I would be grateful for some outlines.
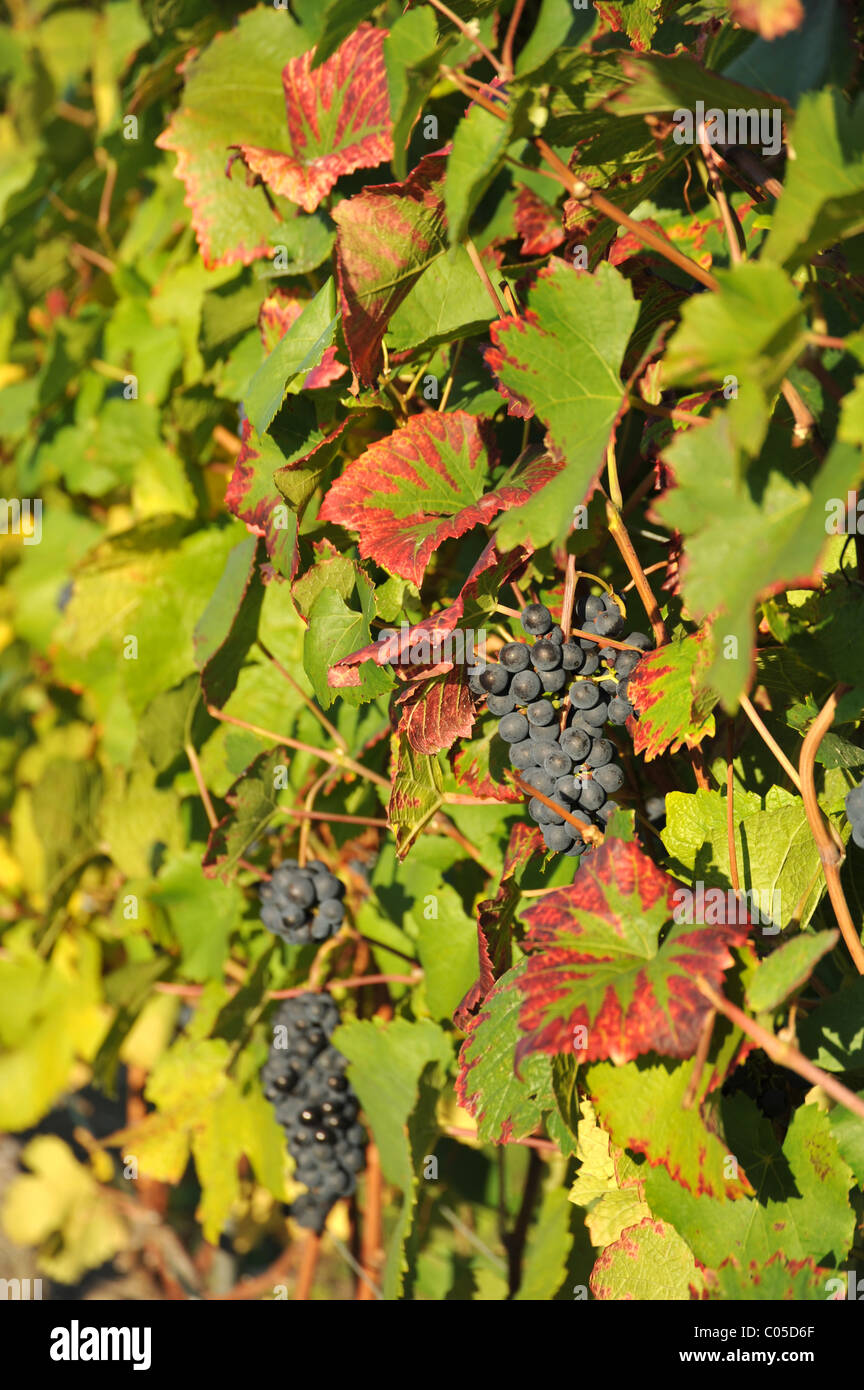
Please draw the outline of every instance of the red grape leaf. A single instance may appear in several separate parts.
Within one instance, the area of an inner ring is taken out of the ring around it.
[[[456,601],[418,624],[384,634],[379,639],[356,652],[342,658],[330,668],[328,683],[334,686],[355,684],[350,668],[372,659],[379,665],[416,666],[420,659],[417,648],[422,652],[424,644],[437,665],[424,673],[430,677],[453,664],[452,660],[440,661],[439,657],[448,653],[448,647],[439,645],[448,634],[456,634],[450,656],[459,655],[459,628],[468,629],[496,606],[498,593],[505,580],[524,563],[529,553],[524,548],[518,548],[503,556],[498,554],[494,541],[490,541],[473,567]],[[462,637],[462,653],[467,655],[467,641]]]
[[[284,67],[282,77],[287,115],[289,152],[242,143],[238,146],[249,169],[263,179],[274,194],[283,196],[312,213],[341,177],[357,169],[373,167],[392,158],[393,150],[388,91],[382,51],[387,31],[362,23],[320,67],[312,70],[313,50],[290,60]]]
[[[545,854],[545,848],[540,827],[521,820],[513,825],[504,857],[504,863],[502,871],[502,878],[506,878],[517,873],[519,869],[524,868],[535,854]],[[515,791],[513,800],[519,797],[519,793]]]
[[[703,739],[715,735],[715,722],[712,710],[718,699],[710,691],[698,687],[711,660],[711,653],[706,643],[707,629],[703,628],[697,633],[679,637],[642,657],[628,684],[628,696],[638,715],[627,720],[627,730],[633,740],[634,752],[643,753],[647,762],[667,751],[676,752],[683,746],[696,747]]]
[[[507,755],[499,739],[500,761],[496,755],[494,742],[495,734],[493,729],[484,735],[475,737],[456,751],[452,759],[452,766],[458,785],[468,789],[474,796],[493,797],[502,802],[514,803],[522,800],[522,794],[502,779],[508,767]],[[523,825],[525,831],[530,831],[530,827]],[[505,876],[507,871],[505,860]]]
[[[565,238],[561,212],[523,185],[516,196],[515,209],[515,225],[518,233],[523,239],[520,253],[525,256],[544,256],[563,243]]]
[[[575,1054],[580,1062],[610,1058],[619,1065],[649,1051],[685,1059],[695,1051],[709,1005],[694,981],[700,975],[717,990],[733,960],[729,949],[747,939],[747,926],[671,925],[661,945],[658,937],[673,917],[672,893],[679,885],[655,865],[633,840],[606,842],[583,861],[574,885],[544,897],[522,914],[531,927],[524,943],[530,963],[520,987],[526,996],[519,1022],[526,1033],[517,1050],[517,1058],[535,1051]]]
[[[522,960],[486,995],[482,1011],[468,1021],[465,1040],[460,1052],[456,1089],[458,1102],[477,1120],[477,1134],[483,1141],[501,1144],[524,1137],[535,1129],[545,1111],[555,1107],[551,1084],[551,1063],[547,1057],[537,1053],[528,1059],[520,1075],[514,1067],[514,1054],[519,1034],[519,987],[528,964]]]
[[[448,749],[458,738],[469,738],[476,717],[470,691],[461,668],[452,668],[430,680],[425,676],[397,697],[397,703],[404,705],[397,729],[406,734],[412,747],[418,752],[431,754]]]
[[[465,995],[454,1015],[454,1021],[459,1028],[466,1029],[472,1016],[494,986],[495,979],[509,971],[512,961],[512,938],[515,912],[520,899],[520,892],[514,877],[519,868],[526,863],[535,849],[542,850],[543,844],[539,830],[526,822],[517,822],[511,829],[500,885],[495,898],[480,902],[478,909],[478,945],[479,977]]]
[[[183,100],[155,144],[177,154],[176,176],[185,183],[185,199],[206,269],[239,262],[244,265],[272,253],[285,238],[285,223],[290,224],[294,208],[284,200],[277,206],[284,223],[277,221],[261,189],[252,186],[238,174],[226,179],[226,164],[231,143],[244,140],[253,144],[279,138],[284,127],[284,106],[278,88],[278,76],[286,58],[302,52],[309,36],[287,15],[261,5],[241,16],[234,30],[217,35],[203,51],[192,49],[180,67],[184,80]]]
[[[265,299],[259,312],[258,327],[265,353],[269,355],[305,308],[309,300],[294,295],[282,288],[278,288]],[[320,363],[308,372],[302,384],[304,390],[318,389],[328,386],[346,373],[347,367],[336,359],[338,349],[335,344],[326,349]]]
[[[255,436],[250,420],[243,422],[243,443],[225,494],[225,503],[231,513],[246,523],[249,531],[264,538],[268,556],[276,570],[286,578],[292,578],[297,568],[296,536],[297,520],[273,481],[275,473],[284,462],[283,455],[269,436]]]
[[[447,538],[460,536],[475,526],[487,524],[497,513],[527,501],[563,467],[543,456],[510,470],[491,491],[484,491],[498,458],[490,425],[461,410],[448,413],[424,413],[412,417],[389,437],[372,445],[331,487],[320,510],[321,519],[337,523],[358,533],[360,554],[420,586],[428,560]]]
[[[792,1259],[779,1249],[766,1262],[752,1260],[742,1268],[738,1261],[731,1255],[713,1270],[704,1269],[704,1285],[700,1288],[691,1286],[691,1297],[707,1300],[738,1301],[827,1301],[837,1300],[838,1292],[827,1296],[828,1281],[832,1279],[834,1288],[845,1286],[839,1297],[846,1299],[849,1284],[833,1270],[818,1266],[812,1257],[801,1260]],[[849,1282],[856,1278],[852,1273]]]
[[[342,326],[354,370],[363,385],[373,385],[381,362],[381,345],[391,316],[427,267],[448,249],[444,203],[445,152],[426,155],[404,182],[367,187],[357,196],[343,201],[332,211],[337,227],[337,272],[342,311]]]

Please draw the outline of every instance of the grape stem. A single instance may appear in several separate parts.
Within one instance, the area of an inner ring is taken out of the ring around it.
[[[470,27],[441,0],[429,0],[433,7],[446,17],[493,67],[498,75],[503,79],[507,79],[509,74],[505,66],[483,43]]]
[[[756,731],[770,750],[800,793],[802,789],[799,773],[770,733],[747,695],[743,694],[740,697],[740,705]]]
[[[864,947],[852,919],[842,886],[839,869],[844,857],[842,841],[838,848],[836,833],[823,818],[816,795],[814,773],[815,759],[820,743],[833,722],[838,702],[851,687],[842,683],[837,686],[815,719],[803,742],[799,759],[799,772],[802,798],[811,832],[816,842],[833,909],[844,940],[859,974],[864,974]]]
[[[310,1229],[306,1234],[299,1274],[295,1292],[295,1301],[308,1301],[314,1279],[320,1249],[321,1233]]]
[[[215,812],[196,751],[190,741],[184,744],[184,749],[192,771],[210,828],[214,829],[218,824],[218,818]]]
[[[373,1141],[367,1145],[365,1181],[365,1206],[363,1217],[361,1261],[366,1279],[358,1282],[355,1297],[357,1301],[370,1301],[374,1296],[369,1284],[374,1285],[378,1278],[382,1239],[382,1176],[379,1152]]]

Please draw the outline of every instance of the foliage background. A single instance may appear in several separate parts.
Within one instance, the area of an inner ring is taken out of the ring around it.
[[[334,663],[364,649],[384,625],[415,624],[455,603],[489,539],[518,560],[478,579],[460,622],[506,637],[511,625],[495,608],[507,574],[560,608],[567,557],[621,587],[627,580],[595,481],[612,425],[641,563],[660,566],[669,693],[635,736],[633,816],[617,818],[606,902],[618,929],[645,908],[622,895],[621,866],[637,855],[684,882],[730,887],[727,753],[745,887],[781,891],[795,912],[759,952],[799,943],[758,994],[756,955],[737,948],[726,991],[771,1028],[790,1025],[790,1003],[807,987],[796,1039],[804,1054],[858,1092],[864,1087],[859,980],[837,936],[804,806],[738,709],[746,689],[790,758],[838,680],[849,689],[817,757],[819,804],[845,838],[842,798],[861,773],[862,600],[824,529],[824,500],[856,490],[861,470],[862,126],[859,22],[840,0],[634,1],[576,12],[563,0],[524,7],[505,122],[466,101],[459,76],[493,78],[471,39],[428,5],[297,0],[287,9],[174,0],[115,0],[92,6],[15,0],[0,25],[0,459],[3,496],[43,499],[42,543],[0,535],[0,1127],[4,1132],[6,1261],[79,1293],[112,1270],[134,1298],[215,1294],[261,1274],[250,1297],[294,1286],[304,1240],[282,1212],[294,1189],[281,1135],[256,1079],[267,1050],[268,993],[307,982],[315,951],[275,945],[258,920],[253,887],[262,870],[297,847],[299,805],[374,822],[312,822],[309,843],[347,878],[353,928],[318,970],[346,978],[382,973],[390,982],[338,989],[345,1050],[377,1153],[354,1201],[333,1211],[314,1295],[350,1298],[355,1282],[339,1246],[369,1259],[385,1298],[757,1297],[752,1273],[771,1267],[768,1296],[823,1297],[827,1271],[861,1269],[863,1122],[759,1053],[742,1088],[680,1109],[693,1053],[601,1048],[576,1068],[571,1049],[534,1050],[514,1069],[522,973],[544,928],[531,890],[570,883],[573,865],[543,865],[505,781],[491,728],[450,681],[423,672],[406,711],[392,669],[365,661],[355,684],[331,684]],[[732,271],[724,223],[695,153],[670,140],[670,111],[699,97],[724,107],[741,93],[738,82],[780,104],[796,158],[774,162],[783,197],[753,196],[752,167],[729,193],[749,259]],[[436,416],[485,449],[466,482],[457,440],[441,507],[413,529],[387,499],[373,518],[350,465],[405,422]],[[380,56],[366,55],[323,123],[319,154],[335,176],[322,195],[290,158],[274,166],[259,151],[287,149],[282,67],[313,49],[333,54],[369,21],[390,31]],[[714,295],[596,211],[586,212],[540,170],[539,134],[566,163],[721,280]],[[477,977],[478,912],[498,975],[513,968],[488,1020],[452,1017]],[[406,180],[431,153],[426,209],[399,239],[405,188],[378,204],[365,187]],[[532,332],[495,309],[470,254],[538,316]],[[498,54],[513,6],[453,5]],[[620,407],[623,379],[650,401],[705,416],[700,429]],[[822,432],[795,452],[785,377]],[[722,1082],[744,1039],[721,1026],[709,1069]],[[580,898],[560,894],[547,930],[579,933]],[[551,480],[520,458],[526,443],[568,460]],[[841,873],[858,931],[864,896],[851,854]],[[737,1153],[753,1185],[728,1191],[721,1158]],[[335,117],[348,112],[363,157],[351,167]],[[384,1233],[363,1225],[383,1178]],[[427,375],[448,390],[440,412],[423,393]],[[567,534],[574,506],[585,501],[589,528]],[[741,384],[732,406],[716,389],[731,372]],[[591,275],[572,269],[572,247],[585,244]],[[339,742],[373,779],[339,766]],[[742,655],[724,662],[719,640],[733,635]],[[262,729],[299,743],[286,755]],[[409,294],[387,300],[393,270]],[[631,592],[632,627],[648,618]]]

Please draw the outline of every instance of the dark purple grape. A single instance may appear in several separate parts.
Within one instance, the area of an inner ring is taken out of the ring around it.
[[[556,717],[552,722],[547,725],[532,725],[531,734],[533,740],[547,744],[557,742],[558,738],[558,721],[556,712]]]
[[[491,665],[486,667],[478,678],[479,683],[486,694],[499,696],[504,694],[508,689],[510,677],[506,669],[499,665]]]
[[[593,675],[599,667],[600,663],[600,659],[597,651],[586,651],[583,664],[579,673],[585,677]]]
[[[523,781],[535,790],[550,797],[553,793],[555,788],[555,779],[541,767],[527,769],[523,775]]]
[[[571,685],[569,692],[570,703],[574,708],[584,711],[597,706],[601,699],[601,694],[598,688],[593,682],[586,680],[578,680]]]
[[[545,845],[552,852],[562,852],[567,850],[574,841],[576,828],[569,826],[566,822],[560,825],[554,824],[545,825],[542,832]]]
[[[606,794],[602,786],[593,778],[584,782],[580,798],[580,804],[585,810],[596,811],[601,807],[606,799]]]
[[[588,636],[580,636],[577,640],[580,646],[584,650],[596,650],[598,644],[596,637]],[[597,630],[594,622],[589,621],[584,623],[581,628],[581,632],[589,634],[596,634]]]
[[[616,696],[610,702],[607,709],[607,715],[610,723],[614,725],[624,725],[629,717],[633,714],[633,707],[629,701]]]
[[[570,773],[573,761],[559,745],[552,745],[543,763],[544,770],[556,779],[563,777]]]
[[[549,726],[555,718],[556,711],[549,700],[541,700],[531,704],[526,711],[528,720],[531,725],[542,726]]]
[[[546,825],[555,823],[560,819],[563,823],[563,817],[559,817],[554,811],[538,798],[531,798],[528,808],[529,814],[539,825]]]
[[[510,761],[514,767],[521,770],[538,764],[538,759],[536,751],[536,746],[529,737],[516,743],[511,743],[510,750]]]
[[[608,823],[615,811],[619,809],[617,803],[608,799],[595,813],[598,820],[604,825]]]
[[[521,713],[507,712],[498,725],[498,733],[505,742],[512,744],[521,742],[528,738],[529,726],[527,719]]]
[[[541,682],[543,690],[547,693],[557,694],[563,690],[569,674],[562,669],[557,669],[550,671],[543,671],[540,675]]]
[[[597,768],[594,774],[594,778],[603,787],[607,794],[613,794],[623,786],[625,779],[624,771],[619,764],[610,762]]]
[[[605,723],[606,719],[607,708],[604,701],[590,709],[581,711],[581,716],[585,723],[595,730],[600,727]]]
[[[520,619],[523,630],[530,635],[538,636],[548,632],[553,625],[550,612],[543,604],[533,603],[527,605],[521,612]]]
[[[591,740],[588,734],[577,728],[571,727],[563,731],[560,740],[561,748],[576,762],[581,762],[586,757],[591,745]]]
[[[636,647],[643,652],[648,652],[654,650],[654,645],[651,639],[646,634],[639,632],[632,632],[623,639],[630,647]]]
[[[550,641],[544,639],[535,643],[531,649],[531,662],[536,671],[546,671],[556,669],[561,663],[561,647]]]
[[[511,713],[516,709],[516,702],[510,693],[503,695],[489,695],[487,699],[487,710],[497,717],[501,717]]]
[[[618,675],[625,678],[629,676],[636,668],[641,660],[640,652],[618,649],[613,658],[615,670]]]
[[[603,612],[605,606],[602,596],[594,595],[589,595],[584,599],[583,610],[586,621],[593,621],[599,614]]]
[[[588,851],[588,845],[580,838],[576,838],[570,848],[564,852],[566,857],[580,857]]]
[[[607,609],[598,615],[594,621],[597,632],[602,636],[609,637],[617,637],[623,626],[622,618],[615,604],[613,609]]]
[[[539,695],[542,688],[540,677],[534,670],[526,669],[515,674],[510,685],[510,695],[521,704],[530,703]]]
[[[585,761],[590,768],[600,768],[612,761],[615,751],[614,745],[608,739],[600,738],[593,742],[588,756]]]
[[[527,669],[530,665],[530,656],[527,644],[520,642],[510,642],[501,648],[499,655],[500,664],[507,670],[513,673]]]
[[[544,638],[549,641],[560,647],[563,643],[564,639],[563,629],[558,624],[553,624],[549,631],[544,634]]]
[[[578,802],[582,787],[582,780],[572,775],[567,775],[556,780],[554,789],[556,798],[565,799],[572,802]]]
[[[561,646],[561,661],[562,667],[565,671],[574,672],[581,670],[585,657],[583,650],[576,642],[568,641]]]

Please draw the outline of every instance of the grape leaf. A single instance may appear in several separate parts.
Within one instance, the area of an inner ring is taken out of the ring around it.
[[[490,428],[466,412],[416,414],[390,436],[372,445],[330,488],[318,515],[358,532],[360,554],[420,586],[429,559],[447,537],[458,537],[476,525],[484,524],[502,509],[516,506],[539,490],[561,466],[542,457],[508,471],[492,490],[484,491],[498,458]]]
[[[723,1262],[716,1270],[705,1270],[703,1290],[699,1296],[704,1300],[741,1301],[824,1301],[827,1295],[826,1291],[833,1276],[831,1270],[817,1266],[811,1258],[804,1260],[791,1260],[778,1252],[764,1264],[753,1261],[743,1268],[731,1257]]]
[[[440,1027],[428,1019],[411,1022],[404,1018],[397,1018],[382,1026],[378,1021],[356,1019],[337,1028],[332,1041],[349,1061],[348,1077],[359,1098],[379,1152],[384,1177],[404,1194],[403,1211],[392,1236],[383,1292],[387,1298],[398,1298],[403,1291],[403,1277],[407,1269],[404,1248],[417,1198],[423,1155],[429,1152],[435,1135],[434,1102],[441,1085],[441,1075],[449,1066],[452,1054],[448,1038]],[[433,1092],[425,1105],[423,1079],[437,1082]]]
[[[394,144],[393,168],[399,179],[406,177],[408,145],[411,129],[428,96],[438,79],[441,50],[438,41],[436,17],[432,8],[422,7],[403,13],[393,24],[384,46],[384,59],[387,75]]]
[[[574,886],[548,894],[522,914],[530,927],[524,945],[530,956],[520,987],[525,997],[520,1023],[527,1034],[519,1043],[518,1058],[536,1050],[553,1053],[574,1052],[580,1061],[610,1058],[620,1064],[651,1050],[673,1057],[688,1057],[694,1052],[709,1005],[694,981],[700,975],[717,989],[733,960],[729,949],[745,939],[746,929],[733,926],[672,926],[660,944],[660,935],[670,920],[675,882],[654,865],[634,841],[615,840],[602,846],[583,861]]]
[[[515,1055],[519,1039],[519,1015],[522,999],[520,991],[527,965],[523,960],[503,976],[485,998],[481,1012],[468,1022],[465,1040],[460,1051],[456,1092],[460,1103],[476,1119],[478,1136],[485,1142],[503,1144],[526,1136],[536,1128],[544,1111],[554,1107],[551,1089],[551,1062],[540,1053],[531,1056],[517,1075]]]
[[[860,451],[850,444],[835,443],[820,469],[802,460],[792,477],[788,460],[788,438],[784,430],[771,430],[761,454],[741,479],[730,411],[718,411],[707,425],[678,435],[664,457],[673,471],[675,486],[654,506],[663,523],[680,531],[684,537],[683,593],[688,608],[697,621],[714,613],[715,659],[705,677],[729,709],[752,678],[753,611],[758,598],[789,588],[816,573],[819,556],[828,540],[825,528],[826,504],[853,489],[860,474]]]
[[[857,1071],[864,1068],[864,980],[857,979],[831,997],[824,1000],[798,1023],[799,1045],[821,1069],[834,1072]]]
[[[741,891],[747,897],[748,911],[754,922],[759,918],[770,936],[780,927],[795,923],[802,928],[810,921],[823,891],[820,861],[801,799],[776,787],[769,790],[764,800],[755,794],[736,791],[734,800],[735,850],[741,876]],[[666,798],[666,825],[661,835],[672,861],[672,870],[684,881],[727,890],[731,888],[726,799],[720,793],[700,788],[695,794],[671,793]]]
[[[394,831],[399,859],[404,858],[423,828],[443,803],[443,777],[437,757],[415,752],[404,733],[393,738],[395,767],[388,811],[388,819]]]
[[[674,753],[683,746],[694,747],[715,733],[715,722],[712,709],[716,699],[704,686],[699,686],[698,677],[711,660],[706,645],[707,633],[704,629],[697,633],[675,638],[655,651],[644,654],[628,682],[628,696],[638,716],[627,721],[627,729],[633,740],[634,751],[643,754],[647,762],[668,751]]]
[[[747,1002],[754,1012],[770,1011],[776,1008],[807,981],[819,960],[835,946],[839,938],[838,932],[833,930],[811,934],[802,934],[781,945],[761,962],[747,988]]]
[[[280,798],[276,785],[277,769],[285,764],[286,756],[284,749],[277,749],[259,754],[234,783],[224,797],[230,810],[211,831],[202,866],[205,875],[210,878],[219,875],[226,882],[249,844],[261,834],[275,813]]]
[[[594,275],[584,274],[557,260],[540,273],[528,297],[528,307],[522,319],[506,318],[490,325],[493,346],[486,354],[487,363],[505,388],[539,416],[547,427],[547,446],[554,457],[566,459],[567,467],[532,499],[495,524],[503,548],[528,541],[536,547],[567,536],[576,506],[586,500],[604,463],[607,444],[625,392],[618,371],[639,311],[629,284],[619,272],[603,263]]]
[[[195,630],[193,641],[196,664],[200,672],[202,689],[207,703],[221,707],[226,703],[236,685],[240,667],[257,633],[263,593],[257,561],[258,538],[251,536],[234,547],[228,556],[223,574]]]
[[[521,255],[526,256],[545,256],[565,241],[561,211],[552,206],[530,189],[523,185],[517,193],[514,216],[516,230],[522,238]]]
[[[585,1222],[593,1247],[602,1248],[615,1242],[625,1229],[638,1224],[651,1214],[645,1202],[643,1185],[639,1180],[637,1167],[633,1160],[612,1142],[608,1133],[598,1124],[594,1110],[588,1099],[580,1101],[580,1117],[578,1121],[576,1155],[580,1161],[579,1170],[570,1190],[569,1200],[586,1210]]]
[[[512,100],[501,112],[503,120],[481,106],[472,103],[466,115],[457,125],[448,159],[445,183],[445,208],[451,245],[459,244],[467,234],[471,214],[500,168],[512,136],[514,110]]]
[[[563,1283],[567,1272],[567,1258],[572,1245],[571,1224],[573,1213],[564,1190],[559,1187],[550,1187],[544,1194],[539,1212],[526,1242],[520,1284],[513,1301],[543,1301],[553,1298]]]
[[[256,436],[248,419],[243,421],[243,445],[237,459],[225,496],[225,505],[256,534],[264,537],[267,553],[276,570],[287,579],[296,571],[296,518],[286,506],[273,481],[274,472],[284,463],[283,455],[269,436]]]
[[[284,130],[285,115],[279,80],[283,63],[308,47],[308,38],[290,16],[262,5],[241,16],[235,29],[217,36],[201,53],[193,49],[181,67],[185,81],[183,101],[156,143],[159,148],[177,153],[176,174],[184,183],[193,226],[206,268],[237,263],[245,264],[272,254],[284,235],[260,188],[251,187],[240,177],[225,178],[229,146],[245,141],[253,145],[278,143]],[[293,210],[290,203],[277,198],[277,212],[290,226]],[[254,87],[237,76],[254,72]]]
[[[472,698],[462,669],[453,667],[448,671],[431,679],[423,679],[398,696],[397,702],[403,706],[397,730],[406,734],[411,745],[417,752],[430,754],[449,749],[458,738],[469,738],[476,717]]]
[[[688,1300],[690,1295],[690,1286],[697,1278],[696,1262],[686,1243],[672,1226],[646,1216],[639,1224],[624,1231],[617,1241],[606,1247],[598,1257],[590,1278],[590,1289],[596,1299],[610,1300]]]
[[[289,151],[234,141],[251,171],[262,178],[273,193],[301,206],[306,212],[313,213],[341,177],[359,168],[370,168],[390,159],[393,152],[388,96],[382,51],[386,31],[362,23],[320,67],[312,68],[312,50],[288,61],[282,73],[286,107]]]
[[[245,394],[245,408],[254,428],[259,435],[267,430],[280,408],[288,391],[294,388],[299,377],[305,382],[310,369],[321,368],[325,355],[333,343],[339,318],[333,277],[327,279],[314,298],[307,303],[254,375]]]
[[[447,158],[438,153],[425,156],[404,182],[367,187],[361,193],[340,203],[333,213],[337,226],[337,272],[345,338],[353,368],[362,384],[373,384],[381,361],[381,346],[390,318],[420,276],[447,248],[443,185]]]
[[[280,288],[266,298],[261,305],[258,318],[258,325],[265,353],[270,354],[299,317],[308,301]],[[335,345],[326,349],[319,365],[312,368],[303,379],[301,390],[312,390],[324,388],[344,375],[347,369],[335,356],[338,350]]]
[[[854,1232],[855,1217],[847,1196],[854,1177],[840,1155],[827,1117],[813,1104],[796,1109],[783,1144],[782,1154],[789,1196],[784,1200],[745,1197],[732,1203],[690,1193],[660,1168],[648,1170],[645,1178],[646,1194],[653,1213],[687,1233],[687,1241],[699,1263],[715,1269],[731,1256],[747,1267],[753,1260],[763,1265],[778,1252],[791,1260],[845,1258]]]
[[[787,141],[795,159],[790,159],[782,193],[774,212],[771,229],[763,254],[766,260],[781,264],[790,270],[808,261],[816,252],[864,230],[864,158],[860,153],[864,144],[864,99],[860,95],[853,107],[843,93],[828,90],[803,96]]]

